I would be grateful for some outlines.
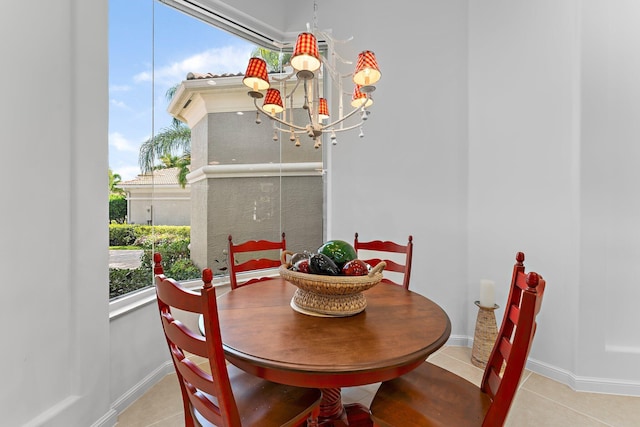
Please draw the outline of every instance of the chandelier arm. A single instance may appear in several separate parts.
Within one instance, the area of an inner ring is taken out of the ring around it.
[[[296,82],[293,88],[290,92],[291,93],[286,94],[285,98],[289,98],[291,104],[293,101],[293,96],[298,87],[299,87],[301,80],[296,80]]]
[[[339,59],[341,63],[349,65],[352,65],[353,63],[353,61],[348,60],[344,59],[344,58],[334,51],[333,50],[332,55],[333,55]]]
[[[330,35],[327,31],[321,31],[323,30],[316,32],[321,35],[325,38],[329,40],[333,43],[345,44],[353,40],[355,38],[352,36],[348,37],[350,38],[344,39],[336,39]]]
[[[290,125],[288,124],[286,125],[290,128],[275,126],[275,129],[281,132],[286,133],[292,133],[290,127]],[[294,130],[293,133],[296,134],[307,134],[307,130],[306,129],[304,130]],[[324,130],[323,130],[323,132],[329,132]]]
[[[306,131],[306,127],[301,127],[292,123],[289,123],[281,119],[276,116],[270,114],[257,104],[257,100],[258,99],[254,98],[254,104],[257,110],[269,118],[269,119],[274,120],[288,127],[294,128],[299,130]]]
[[[365,105],[369,98],[367,97],[362,98],[363,100],[361,105],[355,108],[345,116],[335,121],[324,126],[323,127],[323,128],[327,128],[332,127],[344,121],[358,112]]]
[[[295,71],[290,73],[284,77],[280,78],[278,78],[272,75],[271,78],[273,80],[277,82],[281,82],[286,81],[290,79],[295,75]]]
[[[322,132],[324,133],[335,132],[337,133],[354,129],[363,126],[364,122],[365,121],[360,121],[359,123],[352,125],[348,127],[335,128],[329,129],[325,129],[323,128]]]

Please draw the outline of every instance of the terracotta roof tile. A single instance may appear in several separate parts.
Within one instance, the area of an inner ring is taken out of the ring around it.
[[[227,73],[221,74],[203,73],[199,73],[189,72],[187,75],[187,80],[204,79],[212,78],[231,77],[235,77],[242,76],[245,74],[243,73]]]
[[[179,168],[168,168],[166,169],[158,169],[153,172],[153,176],[151,173],[141,174],[132,180],[119,182],[118,186],[147,185],[179,185],[178,176]]]

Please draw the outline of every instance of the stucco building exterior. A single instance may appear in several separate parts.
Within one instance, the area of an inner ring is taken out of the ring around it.
[[[121,182],[116,186],[125,191],[127,202],[127,223],[134,224],[177,225],[190,225],[191,203],[191,189],[189,183],[183,188],[179,183],[177,178],[178,168],[168,168],[164,169],[158,169],[146,174],[140,174],[135,179]]]

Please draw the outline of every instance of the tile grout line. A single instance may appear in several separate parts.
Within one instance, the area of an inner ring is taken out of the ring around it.
[[[519,386],[517,390],[524,389],[548,401],[559,405],[572,411],[573,412],[584,416],[602,424],[608,427],[616,427],[609,423],[589,414],[580,411],[564,404],[560,403],[526,387],[525,386],[526,381],[533,375],[533,371],[528,371],[525,377],[523,377]],[[460,362],[476,369],[480,369],[471,363],[461,359],[442,352],[441,355],[445,356],[450,359]]]
[[[580,411],[572,407],[555,400],[551,399],[540,393],[530,389],[524,388],[527,391],[534,394],[543,399],[572,411],[573,412],[584,416],[600,423],[606,426],[611,427],[615,427],[614,425],[609,423],[589,414]]]

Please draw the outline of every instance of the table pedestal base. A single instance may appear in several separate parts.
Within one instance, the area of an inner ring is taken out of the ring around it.
[[[340,388],[332,388],[328,389],[322,389],[323,397],[320,407],[320,413],[319,426],[324,427],[341,427],[345,426],[354,427],[372,427],[373,424],[370,418],[370,413],[368,408],[361,404],[355,403],[344,405],[342,404]]]

